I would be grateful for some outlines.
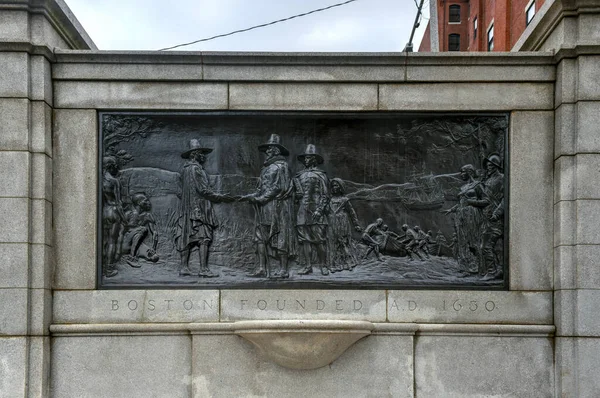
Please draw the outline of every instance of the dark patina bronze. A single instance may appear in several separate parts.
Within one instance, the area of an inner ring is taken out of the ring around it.
[[[507,289],[508,208],[507,145],[508,114],[456,114],[245,112],[165,113],[135,113],[101,112],[100,116],[98,284],[102,288],[156,287],[239,288],[429,288]]]

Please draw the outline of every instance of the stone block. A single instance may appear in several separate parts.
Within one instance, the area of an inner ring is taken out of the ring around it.
[[[24,243],[0,243],[0,288],[13,288],[17,287],[26,288],[28,285],[28,274],[29,262],[28,260],[29,256],[28,245]]]
[[[28,386],[28,398],[45,398],[50,396],[50,384],[49,380],[50,368],[50,337],[29,337],[29,363]]]
[[[251,110],[368,110],[377,110],[377,84],[323,83],[319,84],[313,83],[300,84],[286,83],[269,84],[265,83],[231,83],[229,91],[229,108],[240,110],[246,109]]]
[[[0,36],[3,41],[25,41],[29,39],[29,15],[27,11],[15,10],[9,10],[3,9],[0,15]]]
[[[555,108],[566,103],[575,103],[577,100],[577,87],[578,73],[577,69],[578,67],[576,59],[564,58],[566,59],[561,60],[557,66],[556,74],[555,97]]]
[[[12,99],[0,98],[0,129],[0,150],[27,150],[29,143],[29,101],[26,99]]]
[[[26,398],[27,376],[27,339],[24,337],[15,337],[9,338],[0,336],[0,396],[14,398]]]
[[[42,101],[31,101],[31,140],[29,150],[32,152],[45,153],[52,158],[52,108]]]
[[[577,267],[575,277],[576,275],[576,287],[586,289],[600,289],[600,245],[576,245],[574,249],[576,257],[576,263]]]
[[[596,13],[581,13],[576,17],[577,25],[577,36],[579,41],[583,41],[587,43],[597,43],[600,39],[600,16]]]
[[[49,327],[52,320],[52,291],[49,289],[30,289],[29,296],[29,311],[30,323],[29,334],[35,336],[45,336],[49,335]]]
[[[597,309],[600,305],[600,290],[596,289],[577,289],[575,290],[563,290],[555,292],[555,315],[557,330],[556,335],[564,337],[576,336],[579,337],[600,337],[600,316]]]
[[[577,105],[573,104],[562,104],[555,110],[555,159],[563,155],[574,155],[576,152],[577,134]]]
[[[28,311],[28,293],[27,289],[19,288],[0,289],[0,303],[3,303],[0,307],[0,336],[5,335],[27,335]]]
[[[577,218],[575,201],[562,201],[554,204],[554,247],[562,245],[573,245],[576,240],[576,228]]]
[[[142,323],[159,322],[163,323],[176,322],[207,322],[219,320],[219,292],[215,290],[105,290],[101,291],[54,291],[53,318],[54,323]]]
[[[580,398],[577,394],[577,385],[576,378],[577,376],[575,366],[577,361],[576,348],[576,339],[568,337],[555,337],[555,397],[568,398]]]
[[[52,203],[43,199],[32,199],[30,202],[31,206],[30,229],[30,242],[40,244],[52,245]]]
[[[558,203],[559,201],[570,200],[575,200],[576,176],[576,157],[564,155],[555,160],[554,165],[554,203]]]
[[[502,397],[537,398],[554,396],[553,354],[553,341],[547,338],[513,337],[421,336],[415,342],[415,397],[424,398]]]
[[[0,228],[0,242],[24,243],[28,241],[29,209],[29,199],[25,198],[0,198],[0,224],[3,228]]]
[[[95,110],[56,110],[54,119],[53,180],[54,223],[55,288],[64,289],[94,289],[96,284],[96,211],[95,207],[97,186],[97,118]]]
[[[554,288],[558,290],[563,289],[572,289],[576,287],[577,267],[577,261],[576,246],[559,246],[554,248]]]
[[[89,82],[69,81],[55,81],[54,86],[55,108],[99,108],[122,109],[158,109],[162,110],[197,109],[226,109],[228,104],[227,99],[227,83],[163,83],[96,81]],[[259,97],[253,100],[258,101]]]
[[[52,89],[52,79],[50,62],[44,56],[30,56],[30,94],[29,99],[34,100],[45,101],[47,104],[52,105],[53,96]]]
[[[510,144],[510,169],[509,242],[510,286],[511,290],[552,290],[553,204],[553,176],[554,172],[553,151],[554,115],[550,110],[545,112],[515,112],[511,113]]]
[[[575,156],[576,168],[576,176],[575,193],[577,199],[600,199],[600,184],[595,183],[598,179],[598,175],[600,175],[600,154],[579,154]]]
[[[54,259],[52,251],[52,247],[44,244],[29,244],[30,256],[30,288],[39,288],[46,289],[51,288],[52,284],[53,271],[54,267],[53,263]]]
[[[234,65],[212,64],[204,64],[204,80],[235,81],[301,81],[306,82],[325,81],[337,82],[402,81],[405,77],[405,67],[398,65],[379,65],[375,66],[361,65],[288,65],[284,64],[278,65],[248,65],[238,64]]]
[[[579,76],[578,77],[578,86],[577,91],[579,100],[600,100],[600,56],[579,56],[577,59]],[[597,22],[600,23],[600,18]]]
[[[553,65],[535,65],[531,66],[523,65],[452,65],[445,64],[441,65],[408,65],[407,67],[407,76],[406,81],[411,82],[421,81],[440,82],[471,82],[475,81],[488,82],[492,82],[507,81],[511,82],[520,81],[524,82],[541,81],[555,81],[555,70]]]
[[[28,84],[29,80],[28,54],[24,52],[0,52],[0,69],[2,72],[2,79],[0,79],[0,97],[9,98],[27,98],[29,94],[29,88]]]
[[[576,244],[600,244],[600,200],[576,200]]]
[[[597,396],[600,389],[600,378],[598,378],[598,369],[600,366],[600,338],[586,338],[584,339],[576,339],[577,350],[577,354],[576,358],[577,364],[575,375],[577,383],[577,397],[587,397],[592,398]]]
[[[222,290],[221,295],[221,321],[264,319],[313,319],[364,320],[382,322],[386,320],[386,298],[385,291],[377,290],[278,290]]]
[[[552,308],[552,292],[474,291],[419,291],[397,290],[388,292],[388,322],[441,323],[481,323],[510,324],[552,324],[553,319]]]
[[[261,353],[248,342],[237,336],[216,336],[194,335],[193,340],[193,397],[267,396],[272,397],[295,397],[299,395],[312,397],[413,397],[413,363],[412,354],[413,340],[411,336],[370,336],[359,341],[352,346],[334,362],[328,366],[313,370],[295,370],[284,368],[264,359]],[[218,353],[214,353],[214,347],[219,347]]]
[[[52,159],[44,153],[33,153],[31,156],[31,198],[38,199],[44,199],[48,201],[52,201]]]
[[[576,290],[557,290],[554,294],[554,321],[556,328],[556,336],[574,336],[576,328],[575,322],[575,318],[578,311],[576,307],[577,303],[576,294]]]
[[[155,63],[120,63],[118,60],[113,63],[92,63],[58,63],[53,66],[52,74],[54,79],[59,80],[127,80],[142,81],[146,80],[157,81],[165,80],[174,81],[198,81],[203,80],[203,65],[197,63],[187,64],[171,64],[166,65],[161,63],[155,58]]]
[[[52,48],[56,47],[66,49],[72,48],[66,42],[43,14],[33,14],[30,19],[31,39],[33,43],[40,45],[44,45]]]
[[[124,397],[131,398],[164,397],[177,398],[190,397],[191,353],[191,336],[108,336],[86,337],[56,337],[52,339],[51,397],[83,397],[106,398]],[[221,350],[212,347],[213,357]]]
[[[30,153],[23,151],[0,151],[0,197],[29,197],[29,174]]]
[[[554,89],[552,84],[544,83],[437,83],[435,84],[381,84],[379,91],[379,110],[424,111],[492,111],[534,110],[553,110]]]
[[[576,117],[577,123],[577,152],[582,153],[596,153],[600,152],[600,134],[598,134],[600,127],[600,101],[580,101],[577,105],[577,113]]]

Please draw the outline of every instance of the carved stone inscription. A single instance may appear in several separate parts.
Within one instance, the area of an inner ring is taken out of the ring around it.
[[[507,134],[507,115],[410,115],[391,113],[258,113],[137,114],[101,113],[99,240],[100,286],[296,287],[341,287],[398,288],[420,286],[506,288],[506,253],[505,142]]]

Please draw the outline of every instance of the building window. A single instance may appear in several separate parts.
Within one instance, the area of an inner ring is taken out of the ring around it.
[[[533,1],[526,9],[526,25],[530,25],[529,24],[532,20],[535,14],[535,1]]]
[[[473,39],[476,39],[477,35],[478,27],[478,20],[476,16],[473,21]]]
[[[492,24],[489,29],[487,35],[487,47],[488,51],[493,51],[494,47],[494,28],[493,24]]]
[[[452,23],[460,23],[461,20],[460,15],[460,6],[458,5],[450,5],[449,10],[449,22]]]
[[[449,42],[448,51],[460,51],[460,35],[458,34],[450,34],[449,37]]]

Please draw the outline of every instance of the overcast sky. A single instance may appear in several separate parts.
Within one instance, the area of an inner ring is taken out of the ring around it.
[[[342,0],[105,0],[65,0],[100,50],[154,50],[257,25],[342,2]],[[414,0],[358,0],[346,5],[256,30],[177,49],[192,51],[300,51],[387,52],[402,51],[408,41],[417,10]],[[429,16],[429,0],[425,0],[424,17],[413,41],[416,52]]]

